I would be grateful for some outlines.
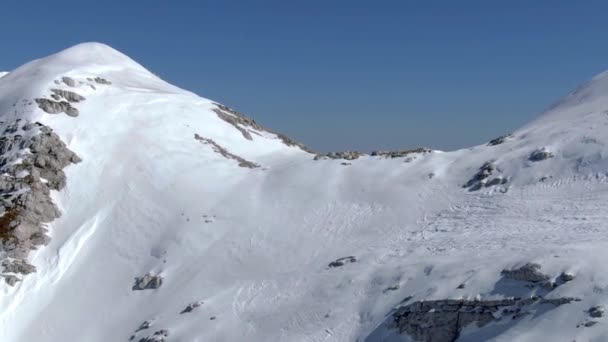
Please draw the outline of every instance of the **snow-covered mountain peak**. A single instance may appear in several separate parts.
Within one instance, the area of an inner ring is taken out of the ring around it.
[[[45,62],[52,63],[58,63],[70,65],[75,67],[82,66],[89,66],[94,65],[137,70],[146,71],[146,69],[126,55],[103,43],[92,42],[88,42],[75,45],[50,56],[44,58]]]
[[[606,340],[608,333],[603,320],[608,269],[601,260],[607,246],[604,209],[608,202],[608,140],[604,76],[599,76],[522,129],[469,149],[441,153],[425,148],[377,152],[367,155],[353,151],[314,156],[305,147],[232,109],[166,83],[124,55],[102,44],[85,43],[21,66],[0,79],[0,279],[0,341],[110,341],[170,342],[179,341],[392,341],[413,339],[417,341],[546,340]]]
[[[132,70],[146,71],[146,69],[126,55],[105,44],[94,42],[88,42],[75,45],[37,61],[43,64],[59,64],[68,65],[74,68],[96,66],[111,68],[134,69]]]

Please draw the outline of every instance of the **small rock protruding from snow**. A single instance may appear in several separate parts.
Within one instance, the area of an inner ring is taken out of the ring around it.
[[[180,314],[190,313],[191,312],[202,305],[203,303],[203,301],[196,301],[198,302],[191,303],[186,306],[186,308],[181,311]]]
[[[340,258],[328,264],[328,267],[333,268],[339,267],[343,266],[348,263],[353,263],[357,262],[357,261],[356,257],[352,256],[348,256],[346,257]]]
[[[135,278],[135,283],[132,288],[134,291],[138,290],[157,289],[162,286],[163,280],[162,276],[158,275],[154,275],[150,273],[143,276]]]
[[[548,159],[554,157],[554,154],[550,152],[545,148],[541,148],[534,151],[529,155],[528,159],[533,162],[536,162]]]

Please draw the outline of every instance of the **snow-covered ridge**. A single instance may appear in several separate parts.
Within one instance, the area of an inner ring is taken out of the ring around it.
[[[383,152],[368,156],[351,152],[316,157],[304,147],[225,106],[166,83],[123,54],[103,44],[86,43],[26,64],[0,79],[0,128],[16,126],[2,132],[0,147],[12,151],[5,164],[18,171],[0,189],[6,202],[33,189],[29,175],[41,168],[59,166],[61,173],[42,175],[33,183],[61,214],[37,222],[49,235],[48,245],[33,251],[16,266],[37,271],[26,276],[1,269],[11,286],[0,283],[0,340],[5,341],[244,341],[394,341],[398,340],[471,341],[607,340],[608,328],[603,318],[608,277],[602,257],[607,245],[604,208],[608,203],[608,133],[608,82],[602,74],[523,128],[470,149],[442,153],[425,149]],[[31,148],[28,142],[45,129],[59,150]],[[15,227],[0,225],[0,237]],[[66,181],[64,186],[55,186],[57,179]]]

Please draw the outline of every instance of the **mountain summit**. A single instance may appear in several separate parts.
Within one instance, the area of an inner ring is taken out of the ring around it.
[[[469,149],[443,153],[424,148],[375,152],[370,155],[353,151],[319,154],[228,107],[168,84],[122,53],[100,43],[86,43],[26,64],[0,77],[0,191],[2,195],[0,223],[0,340],[9,342],[50,341],[128,341],[151,342],[198,341],[366,341],[607,340],[608,328],[604,321],[606,277],[602,257],[607,245],[604,208],[608,201],[607,175],[608,91],[604,73],[571,94],[523,128]]]

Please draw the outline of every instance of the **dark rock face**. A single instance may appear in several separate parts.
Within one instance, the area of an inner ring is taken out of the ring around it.
[[[10,123],[0,123],[0,127],[5,127],[0,140],[0,193],[2,197],[0,204],[0,255],[2,272],[23,275],[35,272],[35,267],[25,261],[30,251],[41,245],[45,245],[50,241],[43,223],[48,223],[60,216],[60,212],[50,198],[50,191],[63,189],[66,179],[63,169],[69,165],[80,162],[80,158],[73,153],[50,128],[38,123],[23,123],[19,119]],[[0,273],[10,285],[17,282],[12,278]],[[20,163],[14,163],[20,159]]]
[[[499,300],[477,300],[447,299],[415,302],[397,309],[392,315],[392,327],[398,329],[399,333],[409,335],[414,341],[427,342],[455,342],[463,328],[471,324],[475,324],[479,327],[483,327],[489,323],[507,318],[511,320],[520,318],[528,314],[527,310],[533,305],[539,305],[546,304],[556,306],[571,303],[580,299],[568,298],[544,299],[540,297],[531,297],[527,298],[514,298]]]
[[[135,282],[132,288],[133,291],[139,290],[158,289],[161,285],[162,287],[163,279],[160,275],[153,275],[149,273],[143,276],[135,278]]]
[[[548,159],[554,157],[554,154],[548,151],[544,148],[540,149],[538,149],[530,153],[528,159],[533,162],[536,162]]]
[[[366,154],[356,151],[344,151],[342,152],[332,152],[325,154],[317,154],[314,158],[314,160],[331,159],[354,160]]]
[[[218,144],[212,139],[205,138],[195,133],[194,138],[202,143],[207,145],[211,145],[214,151],[214,152],[218,153],[224,157],[230,159],[234,160],[238,162],[238,166],[248,168],[256,168],[260,167],[260,165],[247,160],[239,156],[235,155],[231,153],[223,147]]]
[[[348,256],[346,257],[340,258],[328,264],[328,267],[333,268],[339,267],[343,266],[348,263],[353,263],[357,262],[357,261],[356,257],[352,256]]]
[[[406,150],[390,151],[373,151],[370,156],[376,156],[388,158],[400,158],[405,157],[411,154],[422,154],[431,153],[432,151],[431,149],[423,147],[418,147],[420,148]]]
[[[256,121],[224,105],[216,103],[217,108],[211,109],[216,113],[219,118],[228,123],[240,131],[244,138],[248,140],[254,140],[248,128],[250,128],[259,131],[269,132],[277,135],[277,138],[281,140],[285,145],[298,147],[304,151],[311,153],[315,153],[304,145],[282,134],[277,133],[267,129],[258,124]]]
[[[511,134],[507,134],[491,140],[487,145],[488,146],[494,146],[502,144],[506,142],[508,142],[506,141],[514,135]]]
[[[464,188],[468,188],[469,191],[476,191],[481,189],[484,187],[488,187],[505,184],[508,182],[508,179],[498,176],[492,179],[489,178],[497,172],[502,172],[497,167],[492,161],[488,161],[483,164],[478,170],[476,174],[462,187]]]

